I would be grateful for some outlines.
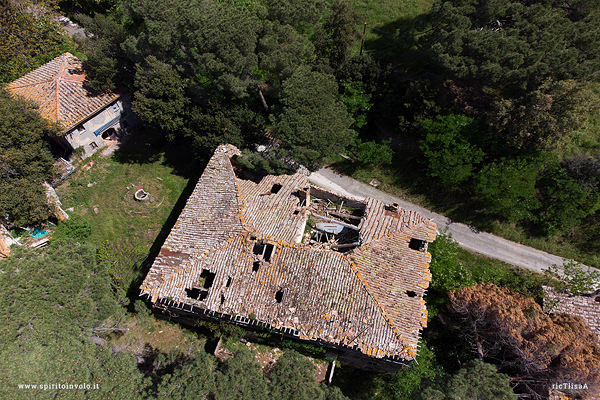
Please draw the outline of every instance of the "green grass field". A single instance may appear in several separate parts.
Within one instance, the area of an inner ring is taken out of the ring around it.
[[[98,246],[105,241],[120,241],[127,239],[149,248],[160,232],[187,183],[187,179],[175,174],[172,168],[164,164],[162,159],[142,164],[117,162],[114,157],[106,158],[96,155],[80,165],[77,172],[57,189],[64,209],[73,209],[70,214],[80,216],[91,224],[93,229],[92,234],[88,240]],[[130,186],[142,186],[154,198],[146,203],[136,202],[133,198],[134,189]]]
[[[397,62],[403,52],[411,48],[415,32],[414,25],[416,18],[428,12],[433,4],[433,0],[347,0],[358,12],[364,15],[367,26],[364,51],[373,53],[376,58],[382,58]],[[361,33],[363,32],[364,24],[359,27]],[[360,48],[360,42],[356,48],[357,53]]]

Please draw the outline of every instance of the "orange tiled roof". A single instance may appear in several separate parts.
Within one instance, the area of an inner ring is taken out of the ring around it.
[[[82,61],[67,52],[9,84],[6,88],[11,94],[21,96],[35,103],[41,116],[51,121],[59,123],[65,131],[74,127],[119,98],[120,94],[113,92],[100,92],[91,90],[86,84],[86,75],[82,68]]]
[[[0,235],[0,258],[5,258],[9,256],[10,252],[10,247],[5,243],[4,243],[2,235]]]
[[[345,253],[313,245],[300,243],[308,216],[305,194],[311,190],[307,178],[302,175],[264,177],[259,183],[238,179],[235,175],[230,158],[241,153],[230,144],[217,149],[151,268],[141,287],[142,294],[147,294],[153,303],[168,301],[231,316],[251,317],[277,330],[296,332],[300,339],[319,341],[356,349],[370,356],[411,360],[416,356],[420,330],[426,325],[427,313],[423,296],[431,278],[428,267],[430,254],[409,248],[411,238],[430,242],[435,239],[435,224],[414,212],[402,209],[392,212],[376,199],[351,200],[365,209],[358,228],[363,241],[361,246]],[[189,289],[201,289],[202,274],[207,271],[214,274],[212,283],[202,300],[189,297]],[[255,254],[255,244],[272,244],[273,251],[268,261]],[[283,291],[283,300],[277,301],[275,294]],[[279,186],[276,192],[271,191],[275,184]]]

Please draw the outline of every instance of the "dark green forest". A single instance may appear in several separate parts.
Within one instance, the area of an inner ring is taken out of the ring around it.
[[[384,189],[403,194],[456,220],[513,239],[600,267],[600,4],[593,0],[434,0],[426,13],[366,28],[370,36],[363,42],[363,23],[370,17],[352,0],[144,0],[52,1],[27,2],[70,17],[92,34],[71,41],[45,13],[36,16],[14,1],[1,3],[0,78],[4,85],[67,50],[83,59],[91,88],[100,90],[126,88],[135,111],[152,135],[153,145],[184,151],[187,179],[194,179],[217,146],[228,142],[244,150],[239,163],[260,173],[288,173],[301,164],[313,172],[326,164],[350,175],[386,179]],[[600,347],[578,320],[549,317],[541,311],[542,283],[564,288],[570,284],[518,270],[465,260],[456,242],[443,232],[431,246],[433,279],[427,297],[429,322],[416,363],[391,376],[339,368],[330,390],[312,380],[314,366],[301,354],[314,356],[320,349],[288,349],[266,376],[247,350],[238,348],[228,360],[218,361],[199,345],[166,353],[150,352],[140,364],[132,353],[93,343],[119,338],[125,319],[149,320],[149,310],[135,298],[142,268],[107,257],[108,248],[87,242],[92,230],[84,218],[60,224],[50,246],[41,250],[17,249],[9,259],[0,261],[1,312],[2,398],[23,398],[16,383],[98,382],[102,391],[46,391],[42,395],[65,397],[173,398],[414,399],[513,399],[515,394],[535,391],[530,382],[583,381],[600,386]],[[58,131],[39,118],[31,105],[0,94],[0,218],[9,228],[37,224],[50,217],[40,182],[49,178],[52,157],[43,138]],[[115,265],[127,265],[126,279],[115,277]],[[473,338],[472,313],[477,313],[479,339]],[[198,337],[211,337],[204,326],[192,331]],[[245,333],[227,332],[234,343]],[[267,152],[256,152],[256,145],[267,145]],[[409,7],[400,0],[393,7]]]

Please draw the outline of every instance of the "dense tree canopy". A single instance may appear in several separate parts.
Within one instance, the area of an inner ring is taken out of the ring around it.
[[[43,182],[51,177],[53,158],[43,137],[56,131],[25,101],[12,99],[6,91],[0,89],[0,221],[17,226],[35,224],[46,220],[50,215],[45,194]]]
[[[423,48],[431,48],[431,54],[440,65],[460,78],[477,78],[485,84],[499,84],[521,89],[534,89],[545,79],[549,77],[556,80],[573,79],[585,80],[596,79],[600,64],[600,35],[595,26],[600,10],[597,5],[587,4],[584,14],[577,17],[559,2],[548,1],[492,0],[455,0],[451,2],[436,1],[431,12],[436,28],[423,38]]]
[[[426,388],[419,397],[424,400],[479,400],[486,399],[509,400],[516,400],[517,397],[512,390],[508,375],[498,373],[495,366],[477,361],[472,361],[455,374],[451,376],[441,385],[437,388],[430,386]]]
[[[25,0],[21,1],[4,1],[0,3],[0,82],[5,84],[40,66],[65,51],[70,51],[73,47],[67,36],[56,22],[52,21],[52,15],[49,11],[56,6],[57,0],[46,0],[40,1]],[[32,7],[39,8],[37,13],[30,12]]]
[[[484,151],[472,143],[480,128],[476,120],[465,115],[452,115],[437,116],[435,120],[431,119],[422,120],[421,125],[423,129],[423,138],[420,142],[420,146],[427,164],[428,175],[437,178],[443,185],[455,186],[469,178],[473,173],[474,167],[483,160]]]
[[[78,390],[70,391],[72,398],[103,398],[117,396],[125,399],[138,398],[141,389],[142,376],[137,370],[134,356],[126,353],[113,353],[109,349],[93,344],[89,338],[94,328],[107,318],[117,318],[121,312],[110,289],[110,278],[105,266],[96,263],[94,246],[70,242],[56,242],[41,250],[16,247],[10,258],[0,261],[0,293],[2,325],[0,329],[0,361],[3,372],[0,377],[2,398],[23,399],[23,390],[18,390],[18,384],[99,384],[99,390]],[[51,397],[66,392],[48,387],[45,393]]]
[[[336,97],[338,90],[334,76],[312,71],[306,67],[299,67],[291,78],[284,82],[282,98],[283,109],[281,113],[273,118],[273,126],[272,131],[274,136],[292,149],[294,159],[309,168],[316,168],[324,157],[339,153],[352,141],[353,131],[349,129],[352,122],[346,108]]]

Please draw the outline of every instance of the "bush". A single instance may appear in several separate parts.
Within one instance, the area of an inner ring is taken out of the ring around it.
[[[74,239],[79,242],[84,242],[90,236],[92,232],[92,228],[90,224],[85,220],[77,216],[75,216],[63,221],[60,221],[58,225],[53,234],[53,240],[68,239],[66,238]]]

